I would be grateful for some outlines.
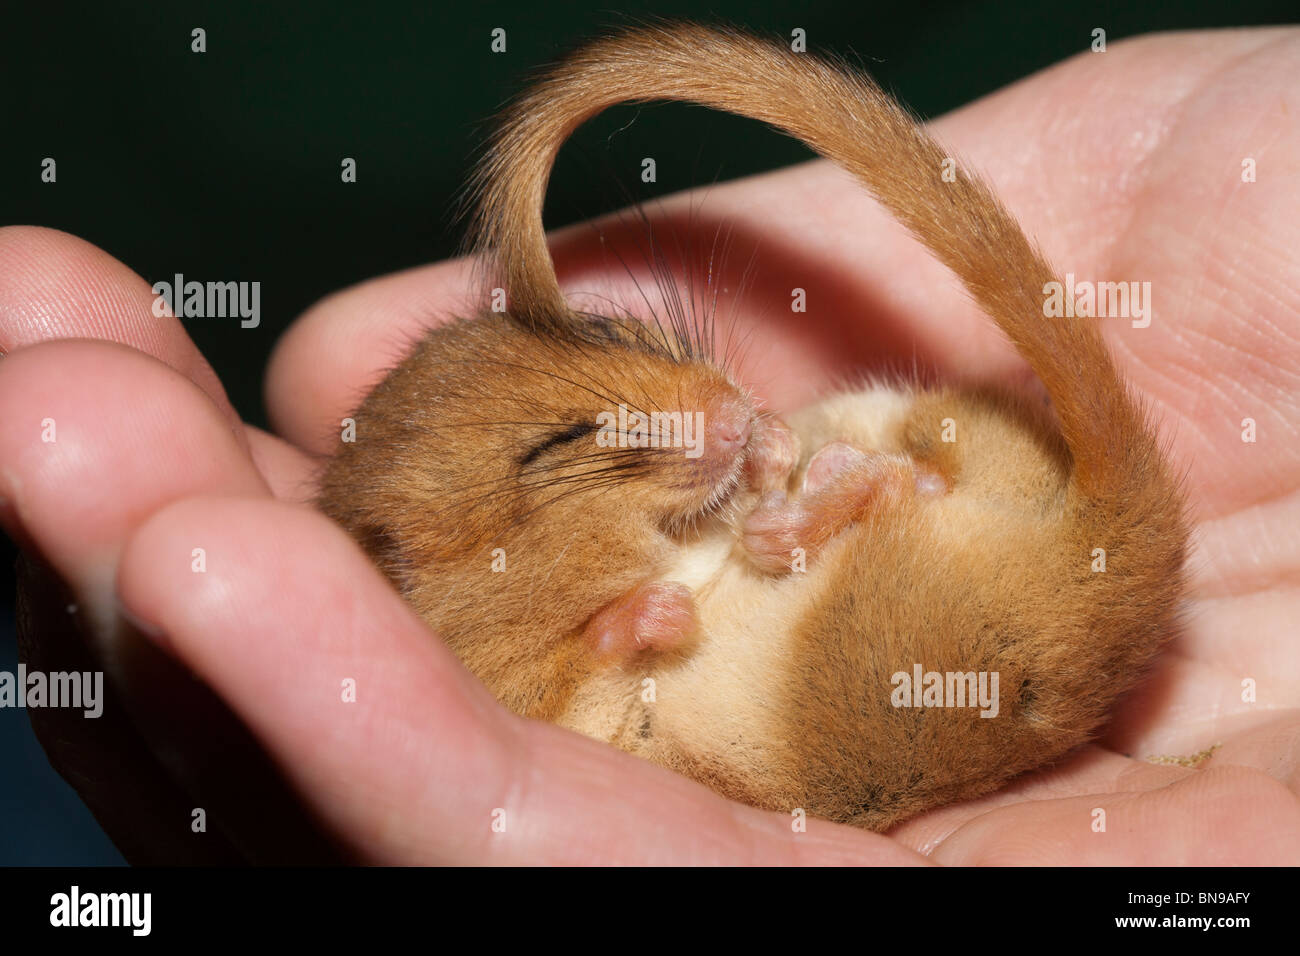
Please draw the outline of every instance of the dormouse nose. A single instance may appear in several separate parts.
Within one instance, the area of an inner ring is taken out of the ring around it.
[[[736,454],[745,448],[751,436],[752,428],[752,413],[745,402],[732,398],[724,398],[715,403],[711,414],[706,412],[705,432],[706,438],[706,453],[721,454]]]

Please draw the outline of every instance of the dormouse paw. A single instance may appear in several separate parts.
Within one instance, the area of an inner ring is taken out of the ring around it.
[[[787,573],[800,567],[800,562],[812,558],[833,536],[872,512],[916,496],[931,497],[947,493],[949,486],[943,475],[905,455],[862,451],[842,442],[832,442],[821,449],[810,459],[799,494],[791,498],[780,492],[769,492],[746,518],[742,530],[742,542],[755,565],[770,573]]]
[[[769,417],[759,420],[750,441],[750,451],[745,466],[746,476],[749,486],[757,491],[766,492],[784,488],[800,456],[800,444],[798,436],[778,418]]]
[[[649,582],[637,586],[608,604],[591,618],[586,628],[586,636],[599,656],[611,662],[626,660],[644,651],[669,651],[677,649],[692,635],[697,625],[695,604],[691,589],[684,585],[668,582]]]

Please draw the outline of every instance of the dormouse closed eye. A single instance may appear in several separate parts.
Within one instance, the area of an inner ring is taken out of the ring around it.
[[[527,467],[545,453],[554,448],[577,440],[596,431],[597,425],[593,422],[580,422],[562,430],[558,431],[534,446],[520,458],[520,466]]]

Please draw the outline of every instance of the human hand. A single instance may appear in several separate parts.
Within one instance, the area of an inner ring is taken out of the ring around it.
[[[132,859],[261,859],[294,856],[308,836],[267,849],[290,824],[290,805],[242,816],[236,808],[249,753],[197,735],[212,712],[144,650],[126,614],[213,689],[268,751],[309,810],[355,857],[376,862],[798,862],[1199,863],[1294,862],[1300,852],[1297,691],[1300,661],[1289,649],[1298,544],[1275,530],[1296,524],[1300,453],[1295,444],[1300,298],[1293,209],[1296,132],[1281,113],[1300,36],[1294,29],[1151,37],[1078,58],[940,120],[934,129],[972,168],[981,169],[1060,270],[1081,277],[1151,281],[1157,309],[1149,329],[1102,323],[1120,365],[1153,408],[1187,481],[1197,522],[1192,615],[1148,682],[1123,704],[1103,741],[988,798],[927,813],[881,837],[814,821],[796,834],[788,817],[728,803],[700,786],[597,743],[507,714],[425,628],[344,534],[307,506],[319,457],[330,452],[338,424],[428,318],[469,300],[466,264],[449,262],[384,278],[330,297],[307,313],[282,340],[268,372],[267,401],[280,438],[241,425],[214,375],[175,320],[153,318],[147,284],[106,255],[66,235],[22,228],[0,231],[0,410],[0,496],[5,527],[70,587],[91,655],[110,662],[134,719],[102,725],[35,710],[50,755]],[[910,367],[914,358],[946,375],[977,380],[1023,376],[1023,365],[941,269],[838,170],[818,162],[666,201],[655,216],[699,225],[701,211],[733,230],[732,264],[756,255],[753,285],[733,301],[735,329],[749,340],[737,371],[781,410],[812,400],[835,377],[865,367]],[[556,236],[556,260],[568,287],[634,298],[588,227]],[[35,602],[29,651],[54,662],[82,653],[61,602]],[[1194,752],[1222,743],[1202,770],[1148,764],[1145,755]],[[782,314],[793,286],[809,290],[807,315]],[[190,808],[207,807],[211,834],[190,832]],[[1243,185],[1239,164],[1255,157],[1260,181]],[[1256,419],[1259,442],[1241,442],[1243,417]],[[58,442],[40,442],[42,419],[58,422]],[[1092,832],[1093,808],[1107,810],[1107,832]],[[205,549],[207,572],[191,571],[192,548]],[[341,702],[342,680],[356,680],[356,703]],[[1256,702],[1240,700],[1244,678],[1258,682]],[[505,809],[505,833],[491,829],[496,809]],[[735,293],[740,268],[719,280]]]

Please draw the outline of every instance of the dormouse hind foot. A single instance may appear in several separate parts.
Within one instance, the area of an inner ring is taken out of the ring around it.
[[[872,513],[894,506],[914,496],[932,497],[947,493],[949,485],[940,473],[906,455],[862,451],[842,442],[832,442],[818,451],[808,463],[800,492],[792,497],[781,491],[768,492],[744,521],[741,540],[755,566],[770,573],[788,573],[820,551],[835,535]]]
[[[609,663],[619,663],[646,651],[666,652],[679,648],[690,638],[697,626],[695,602],[690,588],[682,584],[667,582],[647,582],[639,585],[608,604],[594,615],[587,624],[585,634],[598,656]]]

